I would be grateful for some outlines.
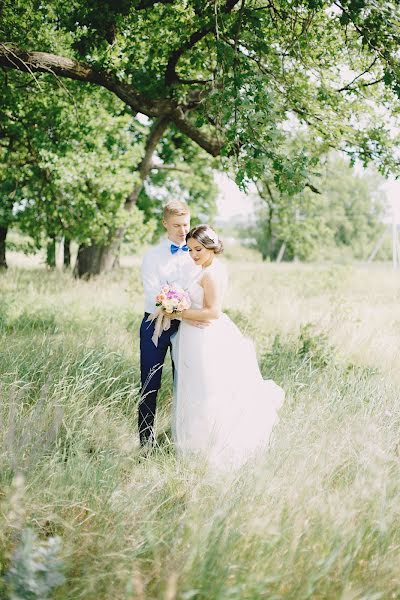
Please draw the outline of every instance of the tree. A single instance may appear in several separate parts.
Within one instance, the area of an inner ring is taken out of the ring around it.
[[[104,92],[100,90],[72,89],[77,86],[73,81],[63,88],[51,81],[44,82],[41,87],[46,86],[46,94],[34,87],[25,99],[18,92],[20,82],[7,78],[2,104],[1,128],[3,140],[3,166],[0,179],[0,189],[4,206],[2,222],[12,221],[33,238],[37,248],[47,243],[48,265],[55,266],[55,240],[62,237],[82,243],[104,243],[111,239],[117,225],[122,203],[131,186],[134,169],[140,158],[143,135],[147,129],[125,112],[123,104],[112,97],[105,99],[113,104],[113,112],[101,98]],[[130,220],[126,225],[126,232],[140,240],[153,230],[151,222],[145,228],[142,214],[137,208],[129,214]],[[76,102],[70,105],[70,96],[73,92]]]
[[[162,225],[162,204],[172,198],[178,198],[187,202],[191,208],[191,213],[193,220],[207,222],[212,220],[216,213],[216,199],[218,191],[214,182],[213,167],[217,166],[215,161],[210,159],[210,157],[189,139],[174,128],[170,128],[160,143],[158,149],[158,160],[156,168],[152,170],[139,195],[137,206],[144,211],[146,218],[156,218],[155,238],[165,231]]]
[[[19,12],[6,0],[2,14],[2,33],[4,41],[0,47],[0,65],[34,74],[46,73],[100,86],[117,96],[134,111],[147,115],[153,121],[132,189],[125,199],[124,207],[129,213],[136,204],[145,181],[151,172],[156,147],[172,125],[212,156],[222,156],[226,167],[234,169],[238,183],[261,179],[268,171],[278,183],[280,191],[299,192],[308,179],[310,157],[303,149],[289,166],[285,156],[285,123],[294,119],[314,131],[316,146],[340,148],[366,162],[373,159],[384,173],[396,167],[392,149],[394,142],[382,117],[377,123],[377,108],[398,106],[400,71],[397,51],[400,39],[397,25],[400,8],[385,0],[337,0],[333,3],[322,0],[217,0],[213,2],[194,0],[135,0],[63,3],[58,0],[44,1],[38,10],[33,10],[33,0],[25,0]],[[125,232],[125,225],[116,228],[109,252],[115,255]],[[343,71],[345,65],[352,67],[350,76]]]
[[[43,82],[39,90],[35,85],[26,99],[19,92],[22,74],[14,73],[4,81],[5,93],[0,101],[2,112],[0,121],[3,140],[7,140],[3,148],[3,171],[0,177],[0,191],[10,219],[34,239],[37,249],[47,244],[47,262],[50,267],[55,265],[55,240],[64,237],[67,259],[71,240],[77,241],[86,252],[91,251],[91,268],[95,273],[101,271],[102,249],[112,241],[116,228],[122,223],[125,229],[124,240],[136,245],[152,233],[156,224],[161,225],[161,204],[158,196],[161,186],[165,198],[178,194],[190,204],[196,203],[195,211],[214,213],[216,192],[210,160],[204,153],[178,132],[169,131],[160,149],[160,164],[154,165],[147,186],[149,194],[143,189],[143,200],[127,215],[122,209],[124,199],[132,184],[149,126],[133,117],[119,100],[109,96],[104,99],[102,90],[77,87],[75,82],[67,82],[62,88],[54,81]],[[172,167],[166,164],[173,153],[178,163]],[[70,98],[73,94],[76,103],[70,105]]]
[[[348,162],[339,156],[329,155],[321,169],[318,185],[319,195],[307,188],[299,194],[288,196],[279,192],[273,182],[265,180],[257,184],[260,203],[255,224],[243,229],[242,234],[254,240],[254,247],[258,249],[264,259],[275,260],[283,247],[285,260],[292,260],[295,256],[303,260],[314,259],[322,255],[326,256],[330,249],[348,248],[352,256],[359,259],[365,257],[370,246],[384,226],[382,221],[385,211],[385,197],[380,188],[382,178],[373,173],[357,174]]]
[[[0,208],[0,269],[7,268],[6,255],[6,242],[8,231],[9,224],[12,213],[10,204],[3,203],[5,204]]]
[[[335,246],[339,248],[347,248],[356,259],[364,259],[379,235],[385,228],[383,221],[387,208],[386,197],[382,187],[382,178],[372,169],[362,174],[354,173],[350,166],[340,159],[336,158],[327,163],[322,207],[325,211],[326,226],[330,231]]]

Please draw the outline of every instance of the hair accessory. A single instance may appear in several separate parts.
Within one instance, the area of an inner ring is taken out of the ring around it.
[[[209,227],[208,226],[204,233],[209,239],[211,239],[214,244],[218,244],[219,242],[219,238],[217,234],[214,230]]]

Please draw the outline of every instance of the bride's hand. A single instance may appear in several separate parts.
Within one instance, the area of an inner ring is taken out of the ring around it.
[[[211,323],[210,321],[197,321],[189,319],[185,319],[185,323],[187,323],[195,327],[200,328],[204,328],[208,327]]]

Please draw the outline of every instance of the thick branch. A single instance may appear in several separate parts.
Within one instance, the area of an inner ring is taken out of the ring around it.
[[[0,225],[0,269],[7,269],[6,254],[6,240],[8,231],[8,227],[5,225]]]
[[[139,174],[139,181],[131,193],[127,198],[125,203],[125,207],[128,211],[136,202],[145,180],[147,176],[153,167],[153,155],[159,142],[168,126],[170,122],[169,117],[162,117],[155,121],[151,129],[146,143],[144,156],[138,168]]]
[[[223,142],[216,137],[212,137],[207,135],[194,125],[193,125],[182,115],[180,111],[176,111],[171,114],[171,119],[178,128],[181,131],[206,151],[206,152],[215,157],[219,155],[223,144]]]
[[[172,101],[163,99],[157,100],[151,100],[136,90],[131,85],[118,81],[111,73],[96,70],[84,63],[68,58],[41,52],[27,52],[0,44],[0,66],[14,69],[31,73],[42,72],[102,86],[112,92],[133,109],[150,117],[165,117],[175,123],[179,129],[213,156],[217,156],[222,146],[220,141],[206,135],[188,121],[185,117],[185,113]],[[190,103],[184,107],[184,111],[194,109],[201,100],[202,93],[196,93],[189,96]]]
[[[30,73],[42,72],[102,86],[116,95],[133,109],[150,117],[164,115],[176,107],[171,101],[163,100],[151,100],[128,84],[121,82],[113,75],[105,71],[99,71],[84,63],[76,60],[52,54],[41,52],[27,52],[17,48],[12,48],[0,43],[0,66],[11,68]]]
[[[146,142],[144,156],[138,168],[139,178],[132,191],[126,199],[124,204],[124,208],[128,213],[132,210],[136,203],[144,184],[145,180],[153,167],[153,155],[159,142],[170,123],[169,117],[161,117],[154,122]],[[127,229],[127,223],[118,227],[110,243],[107,262],[104,264],[107,269],[114,264],[114,257],[118,255],[120,247]]]

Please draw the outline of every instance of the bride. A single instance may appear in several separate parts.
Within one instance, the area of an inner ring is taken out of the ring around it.
[[[172,429],[174,442],[180,455],[196,454],[207,459],[211,466],[224,469],[241,466],[254,452],[267,446],[273,427],[279,418],[277,412],[284,400],[284,391],[271,380],[264,380],[259,370],[253,343],[243,335],[227,315],[222,312],[222,303],[227,284],[227,275],[225,267],[216,257],[223,252],[223,246],[216,233],[208,225],[197,225],[187,235],[186,240],[192,260],[202,268],[188,289],[191,299],[191,308],[178,314],[182,321],[178,331],[172,341],[172,351],[175,368]],[[188,320],[204,322],[204,328],[194,327]]]

